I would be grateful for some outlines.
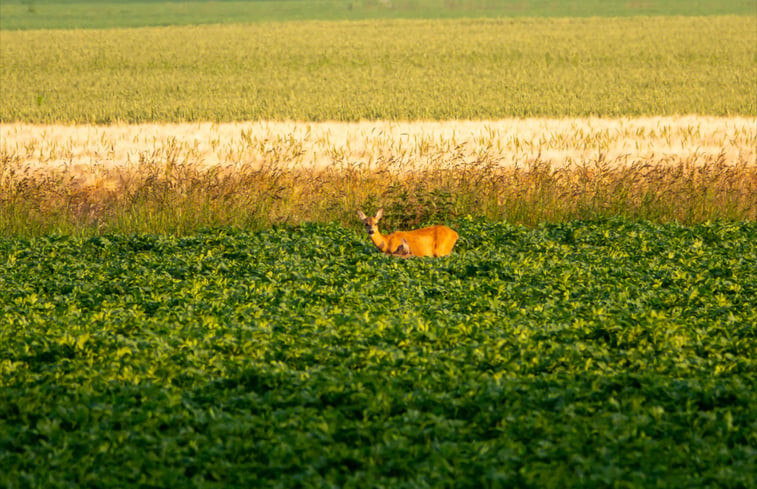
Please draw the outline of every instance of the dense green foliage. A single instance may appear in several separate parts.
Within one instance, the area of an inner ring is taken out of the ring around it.
[[[624,19],[543,19],[503,20],[319,22],[75,31],[1,31],[0,121],[104,123],[116,121],[275,120],[478,119],[535,116],[605,116],[699,114],[722,115],[757,115],[757,31],[754,17],[655,17]]]
[[[0,485],[13,487],[422,487],[753,487],[757,453],[757,224],[656,225],[620,220],[549,225],[533,229],[463,219],[455,225],[462,238],[453,256],[442,259],[395,259],[378,254],[364,236],[335,225],[281,228],[255,234],[232,231],[209,231],[191,236],[115,235],[81,239],[52,236],[27,240],[0,238]]]
[[[514,1],[500,0],[290,0],[216,1],[212,2],[164,0],[77,0],[73,2],[58,0],[4,0],[0,4],[0,29],[110,28],[168,25],[233,23],[271,21],[316,20],[349,20],[395,18],[566,17],[653,15],[753,15],[757,13],[752,0],[661,0],[638,2],[629,2],[625,0],[584,0],[568,2],[558,2],[547,0]]]

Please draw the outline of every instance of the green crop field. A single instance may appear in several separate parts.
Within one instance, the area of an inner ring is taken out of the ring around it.
[[[554,117],[698,114],[719,115],[757,115],[757,17],[680,17],[498,20],[318,22],[99,30],[46,31],[0,31],[3,69],[0,75],[0,121],[95,123],[165,121],[294,120],[341,120],[494,119],[506,117]]]
[[[757,228],[756,224],[656,225],[619,219],[525,228],[464,218],[454,225],[463,238],[450,258],[399,260],[376,253],[367,238],[335,225],[307,225],[259,232],[209,231],[190,236],[114,235],[86,238],[50,236],[27,240],[0,238],[0,477],[3,487],[594,487],[753,487],[757,455],[757,334]]]
[[[667,15],[699,16],[706,15],[756,15],[757,9],[752,0],[680,0],[629,2],[625,0],[585,0],[569,2],[557,2],[545,0],[516,1],[500,0],[286,0],[216,1],[212,2],[164,0],[79,0],[71,2],[56,0],[4,0],[0,5],[0,29],[33,29],[139,27],[165,25],[239,23],[305,20],[351,20],[401,18],[564,17]]]

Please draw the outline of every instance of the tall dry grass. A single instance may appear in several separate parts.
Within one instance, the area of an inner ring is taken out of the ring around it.
[[[714,219],[757,220],[757,124],[753,118],[689,118],[518,120],[480,122],[354,123],[263,123],[120,126],[35,126],[15,124],[0,125],[0,233],[18,235],[53,233],[132,232],[188,233],[199,228],[219,225],[255,228],[308,221],[336,221],[355,226],[354,209],[385,207],[388,227],[409,227],[428,222],[451,221],[462,215],[475,215],[527,224],[618,215],[657,221],[701,222]]]

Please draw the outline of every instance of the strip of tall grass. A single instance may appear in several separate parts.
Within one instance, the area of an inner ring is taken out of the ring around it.
[[[669,0],[665,2],[629,2],[625,0],[585,0],[566,2],[542,1],[442,0],[275,0],[201,2],[100,0],[96,1],[79,0],[74,2],[55,0],[4,0],[0,4],[0,29],[59,29],[137,27],[149,26],[307,20],[345,20],[401,18],[562,17],[618,16],[641,15],[755,15],[754,3],[749,0]]]
[[[718,115],[757,115],[757,31],[754,17],[683,17],[421,21],[316,22],[132,29],[55,31],[1,31],[0,121],[91,123],[166,121],[294,120],[343,120],[496,119],[510,117],[545,117],[701,114]]]
[[[335,222],[358,227],[354,213],[358,207],[370,212],[381,206],[386,210],[385,229],[414,227],[425,223],[452,222],[461,216],[473,215],[531,225],[540,223],[619,216],[662,222],[674,221],[689,224],[713,220],[757,220],[757,168],[752,161],[727,162],[723,156],[697,155],[650,164],[643,161],[610,161],[601,156],[581,164],[558,167],[535,158],[504,168],[485,155],[473,160],[451,154],[434,165],[415,171],[405,171],[389,160],[371,166],[345,163],[328,167],[293,170],[277,163],[205,166],[166,155],[146,158],[130,166],[95,167],[100,184],[84,185],[68,171],[38,171],[6,155],[0,164],[0,234],[26,236],[54,233],[75,234],[154,232],[185,234],[207,227],[233,226],[251,229],[306,222]]]

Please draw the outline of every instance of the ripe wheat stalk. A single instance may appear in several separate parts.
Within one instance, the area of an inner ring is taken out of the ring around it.
[[[114,126],[35,126],[23,124],[0,124],[0,225],[8,232],[34,232],[123,229],[186,232],[201,226],[226,225],[262,227],[274,224],[334,220],[353,226],[355,208],[383,206],[394,219],[389,225],[411,226],[470,214],[525,223],[619,215],[657,220],[697,222],[715,218],[757,220],[757,124],[750,118],[683,117],[679,118],[469,121],[401,123],[389,122],[335,123],[259,123]]]

